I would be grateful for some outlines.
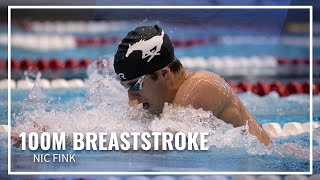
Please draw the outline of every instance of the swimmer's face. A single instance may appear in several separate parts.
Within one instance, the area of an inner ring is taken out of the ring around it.
[[[158,71],[156,74],[158,78],[156,80],[152,79],[152,75],[145,75],[143,78],[139,77],[132,80],[126,81],[121,81],[121,85],[128,89],[128,95],[129,101],[136,100],[137,100],[139,104],[142,104],[143,109],[147,110],[153,114],[160,114],[162,111],[165,102],[169,102],[165,99],[168,99],[168,93],[166,79],[160,74],[162,73]],[[143,79],[142,83],[141,88],[140,90],[129,87],[138,87],[139,83]]]

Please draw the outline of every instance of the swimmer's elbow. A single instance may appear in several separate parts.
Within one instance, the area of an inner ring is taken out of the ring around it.
[[[266,137],[261,141],[259,142],[266,146],[272,145],[273,143],[269,137],[268,136]]]

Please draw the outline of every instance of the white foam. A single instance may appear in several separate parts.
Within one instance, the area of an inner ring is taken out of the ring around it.
[[[316,129],[320,127],[320,123],[318,122],[313,122],[312,126],[314,130],[315,129]]]

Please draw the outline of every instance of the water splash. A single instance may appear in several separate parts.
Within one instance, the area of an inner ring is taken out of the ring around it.
[[[313,138],[315,142],[316,144],[317,142],[317,144],[313,146],[313,160],[316,161],[320,161],[320,127],[319,127],[315,129],[314,128],[313,134]]]
[[[160,116],[153,116],[146,112],[141,106],[131,107],[127,104],[127,93],[117,80],[111,65],[112,59],[106,56],[92,64],[88,69],[89,78],[85,82],[87,89],[87,93],[85,101],[67,109],[59,108],[44,101],[45,97],[41,89],[35,86],[28,96],[35,101],[25,101],[25,106],[31,106],[37,104],[32,110],[27,110],[18,115],[14,116],[17,126],[13,127],[13,132],[36,132],[40,133],[44,131],[51,133],[54,132],[66,132],[70,137],[73,132],[135,132],[154,131],[209,132],[208,142],[212,149],[221,148],[242,148],[247,154],[256,155],[265,155],[274,154],[282,156],[286,154],[282,146],[274,145],[266,147],[260,144],[256,137],[249,133],[247,125],[235,128],[231,125],[215,117],[211,112],[207,112],[201,109],[195,109],[191,107],[174,107],[169,104],[165,104],[163,112]],[[308,158],[303,153],[302,158]]]
[[[31,82],[35,85],[34,86],[31,91],[26,100],[27,102],[35,104],[39,104],[41,99],[44,96],[40,88],[39,84],[41,77],[41,72],[38,72],[35,74],[31,72],[27,71],[25,71],[24,74],[26,80]]]

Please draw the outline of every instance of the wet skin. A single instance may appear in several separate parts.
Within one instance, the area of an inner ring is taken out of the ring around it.
[[[176,73],[171,72],[167,67],[156,72],[158,76],[158,80],[152,80],[149,74],[145,76],[142,89],[138,91],[134,91],[128,90],[128,94],[129,102],[132,104],[142,103],[144,108],[154,114],[161,114],[165,102],[172,103],[173,105],[184,106],[190,105],[194,108],[197,109],[201,108],[206,111],[210,111],[218,118],[236,127],[242,126],[248,123],[249,128],[249,132],[257,137],[261,143],[267,145],[271,144],[271,139],[239,99],[236,93],[235,94],[225,80],[218,75],[207,71],[199,71],[191,73],[186,71],[183,69]],[[130,84],[137,81],[139,78],[128,81],[122,81],[121,83],[125,88]]]

